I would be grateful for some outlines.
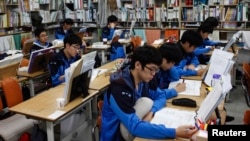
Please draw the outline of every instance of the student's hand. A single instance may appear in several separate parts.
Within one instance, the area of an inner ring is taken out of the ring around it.
[[[205,69],[201,69],[197,70],[197,76],[200,76],[204,73]]]
[[[63,75],[59,77],[60,82],[61,81],[64,81],[65,77],[65,75]]]
[[[178,92],[177,93],[184,91],[185,91],[186,87],[186,84],[184,83],[178,83],[174,89]]]
[[[211,46],[210,49],[210,51],[213,51],[215,48],[215,46]]]
[[[192,125],[183,125],[176,128],[176,137],[187,138],[191,138],[193,135],[194,134],[199,130],[194,126]]]
[[[187,69],[191,70],[195,70],[195,66],[192,64],[188,65],[187,64]]]
[[[150,112],[144,116],[142,120],[146,121],[150,121],[153,117],[153,112]]]

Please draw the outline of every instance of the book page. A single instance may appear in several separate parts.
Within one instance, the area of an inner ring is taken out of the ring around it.
[[[175,81],[170,83],[168,89],[174,88],[178,85],[177,84],[185,82],[183,83],[186,83],[186,90],[182,92],[180,92],[177,94],[183,95],[196,96],[200,96],[200,90],[202,82],[198,80],[186,80],[180,79],[179,81]]]
[[[194,125],[195,121],[194,119],[195,115],[195,113],[194,111],[180,110],[178,109],[165,107],[165,108],[162,109],[156,112],[152,120],[151,119],[151,123],[158,124],[163,124],[168,128],[175,128],[181,125],[190,125],[188,124]]]
[[[182,92],[180,92],[177,94],[183,95],[196,96],[200,96],[200,92],[201,84],[202,82],[198,80],[184,80],[184,83],[186,83],[186,90]]]

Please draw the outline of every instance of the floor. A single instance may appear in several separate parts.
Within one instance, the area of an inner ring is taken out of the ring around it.
[[[243,119],[244,113],[246,110],[250,110],[250,107],[247,106],[246,101],[244,96],[244,92],[240,81],[237,81],[236,83],[236,87],[233,89],[231,91],[229,96],[230,98],[229,102],[227,102],[225,103],[225,107],[227,111],[227,115],[232,116],[235,118],[234,120],[230,122],[226,122],[227,125],[238,124],[236,125],[243,124]]]

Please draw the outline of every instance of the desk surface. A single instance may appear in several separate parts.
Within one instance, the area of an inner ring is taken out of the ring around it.
[[[107,69],[107,72],[108,73],[105,73],[102,74],[96,78],[94,80],[90,82],[90,84],[89,88],[95,90],[99,90],[99,91],[107,87],[110,83],[109,78],[110,80],[110,78],[109,74],[106,74],[109,73],[111,71],[115,65],[116,61],[121,60],[119,59],[112,61],[108,63],[106,63],[106,64],[99,67],[101,69]]]
[[[90,92],[90,95],[83,99],[82,97],[79,97],[74,100],[66,105],[65,106],[61,111],[64,111],[65,113],[61,115],[56,118],[50,118],[49,116],[57,111],[57,106],[56,99],[62,97],[63,97],[65,84],[62,84],[58,86],[50,89],[39,94],[34,97],[19,104],[10,108],[9,110],[13,112],[18,113],[25,115],[29,117],[38,118],[44,120],[51,121],[55,121],[64,115],[73,110],[78,106],[84,102],[85,102],[93,97],[93,95],[97,94],[98,92],[99,91],[92,90],[88,91]]]
[[[28,77],[31,78],[36,77],[40,75],[48,73],[48,71],[37,71],[32,73],[28,73],[25,71],[18,71],[17,75],[20,76]]]
[[[88,46],[85,48],[90,49],[101,50],[105,50],[111,47],[110,45],[106,45],[102,47],[97,47],[90,45],[92,46]]]

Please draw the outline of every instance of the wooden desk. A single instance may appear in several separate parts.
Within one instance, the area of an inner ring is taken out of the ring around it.
[[[89,90],[90,94],[85,98],[79,97],[75,99],[71,102],[66,105],[63,109],[59,110],[58,111],[57,106],[56,99],[62,97],[63,97],[65,84],[62,84],[58,86],[50,89],[41,93],[41,94],[37,95],[34,97],[15,106],[10,108],[9,110],[13,112],[21,114],[31,118],[42,120],[46,122],[46,127],[48,139],[48,141],[54,141],[54,125],[73,114],[86,105],[90,107],[90,103],[93,97],[94,96],[99,92],[94,90]],[[54,117],[50,117],[50,115],[61,110],[63,113],[58,115]],[[91,112],[89,112],[90,120],[92,117],[91,108],[87,109]]]
[[[39,76],[40,76],[50,73],[46,71],[47,72],[43,71],[39,71],[32,73],[28,73],[25,71],[18,71],[17,75],[21,77],[24,77],[28,78],[29,84],[30,88],[29,86],[30,91],[30,95],[31,97],[35,96],[34,84],[34,80],[33,82],[34,78],[35,78]]]

